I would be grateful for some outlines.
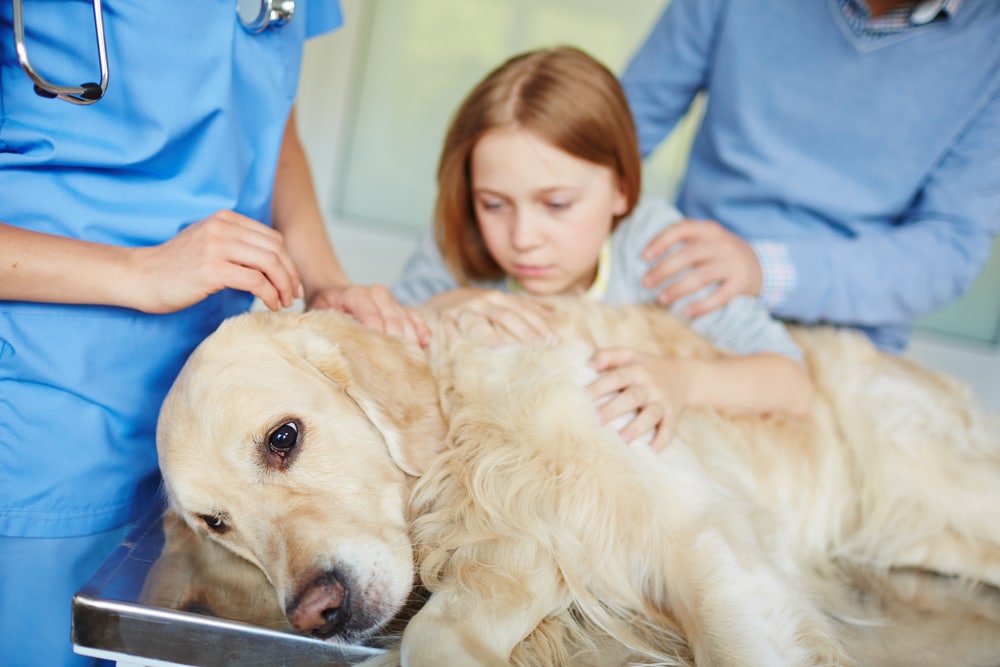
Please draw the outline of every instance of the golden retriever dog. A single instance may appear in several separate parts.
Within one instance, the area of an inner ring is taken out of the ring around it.
[[[839,631],[847,652],[861,664],[871,667],[938,667],[942,665],[972,667],[996,667],[1000,658],[1000,590],[912,569],[895,570],[887,573],[842,568],[837,571],[849,593],[853,597],[857,612],[878,622],[842,624]],[[258,568],[200,532],[192,529],[175,512],[167,511],[163,518],[164,546],[145,581],[140,599],[148,605],[233,620],[280,631],[292,630],[272,587]],[[425,600],[416,594],[406,608],[365,643],[376,650],[395,646],[406,622]],[[355,646],[351,652],[363,655]],[[391,663],[395,655],[385,658]]]
[[[901,359],[882,355],[857,334],[824,329],[796,331],[818,393],[809,419],[686,411],[663,453],[623,444],[613,428],[602,425],[584,388],[594,376],[585,364],[596,347],[628,347],[668,356],[711,357],[724,354],[653,305],[613,308],[574,299],[545,300],[562,338],[557,344],[491,346],[472,323],[437,328],[430,350],[364,328],[339,313],[247,314],[227,321],[192,354],[162,406],[156,439],[169,503],[189,525],[259,567],[272,583],[293,629],[338,641],[364,642],[405,604],[417,575],[431,597],[409,622],[393,660],[408,666],[634,664],[745,666],[866,664],[845,643],[854,610],[836,571],[845,564],[880,569],[911,568],[1000,585],[1000,432],[995,417],[979,410],[962,386]]]

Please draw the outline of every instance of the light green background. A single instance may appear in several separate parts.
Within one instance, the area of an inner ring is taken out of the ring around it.
[[[361,66],[354,84],[354,95],[338,188],[339,213],[350,219],[412,230],[428,226],[433,205],[435,164],[446,127],[462,98],[487,72],[512,54],[531,48],[568,44],[584,48],[619,74],[665,4],[662,0],[383,0],[365,0],[363,16]],[[923,331],[995,346],[1000,342],[1000,241],[994,245],[993,259],[964,299],[922,320]],[[644,172],[644,190],[672,196],[683,171],[684,159],[702,111],[699,103],[672,135],[647,161]]]

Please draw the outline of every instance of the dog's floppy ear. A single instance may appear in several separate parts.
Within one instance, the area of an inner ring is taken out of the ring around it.
[[[356,403],[383,438],[393,461],[407,474],[418,476],[424,472],[432,459],[443,447],[446,429],[437,398],[437,388],[422,351],[414,344],[364,327],[346,315],[327,311],[317,311],[306,314],[301,321],[302,326],[284,332],[285,339],[291,341],[295,353],[342,388]]]

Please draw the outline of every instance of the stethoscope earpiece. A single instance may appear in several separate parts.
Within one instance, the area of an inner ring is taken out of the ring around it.
[[[51,99],[57,97],[57,94],[43,88],[36,83],[35,83],[33,87],[34,91],[38,96]]]
[[[95,29],[101,73],[100,83],[85,83],[78,86],[65,86],[52,83],[40,75],[32,66],[29,59],[24,34],[24,25],[22,0],[12,0],[15,46],[20,66],[33,82],[35,94],[48,99],[56,98],[79,105],[89,105],[102,98],[107,88],[108,80],[108,66],[101,0],[93,0]]]

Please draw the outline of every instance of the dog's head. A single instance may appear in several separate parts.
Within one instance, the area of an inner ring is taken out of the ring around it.
[[[276,600],[274,591],[260,570],[252,564],[192,530],[177,514],[168,510],[162,520],[164,543],[161,553],[152,566],[143,584],[140,600],[150,605],[210,616],[240,621],[280,630],[289,630],[289,624],[283,610]]]
[[[347,316],[331,312],[307,313],[251,313],[228,320],[198,347],[186,363],[162,406],[156,433],[159,458],[170,506],[193,528],[257,565],[273,584],[292,626],[302,632],[349,642],[362,640],[380,628],[405,602],[413,582],[413,555],[407,532],[406,507],[411,482],[443,444],[445,430],[434,384],[421,351],[413,344],[363,328]]]

